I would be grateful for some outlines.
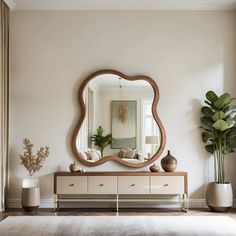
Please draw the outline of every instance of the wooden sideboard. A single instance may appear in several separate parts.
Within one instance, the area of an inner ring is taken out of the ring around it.
[[[54,173],[54,182],[55,210],[59,208],[59,203],[66,202],[115,202],[117,212],[119,209],[119,202],[157,202],[162,200],[157,196],[170,195],[179,195],[179,202],[182,210],[187,211],[188,207],[188,180],[186,172],[153,172],[144,171],[140,172],[64,172],[58,172]],[[103,195],[111,195],[115,197],[111,198],[95,198],[96,195],[102,196]],[[137,197],[145,194],[146,198],[139,198]],[[124,197],[128,195],[132,196],[132,198]],[[133,198],[135,194],[136,198]],[[69,198],[68,196],[74,196]]]

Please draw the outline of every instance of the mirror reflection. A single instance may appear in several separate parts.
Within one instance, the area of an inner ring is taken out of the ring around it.
[[[116,156],[127,162],[140,163],[147,161],[157,152],[160,147],[160,130],[152,115],[152,105],[154,97],[153,89],[147,81],[141,80],[130,81],[113,74],[103,74],[94,78],[89,82],[84,90],[83,96],[86,107],[86,115],[77,137],[76,144],[77,148],[80,152],[80,156],[89,162],[95,162],[107,156]]]

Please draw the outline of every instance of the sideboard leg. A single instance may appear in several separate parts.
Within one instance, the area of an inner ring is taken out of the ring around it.
[[[182,195],[184,196],[183,197],[182,202],[183,202],[182,211],[186,212],[187,214],[188,210],[188,194],[186,193]]]
[[[54,194],[54,210],[56,213],[57,207],[57,194]]]
[[[186,210],[187,213],[188,211],[189,205],[188,198],[188,194],[186,192],[185,196]]]
[[[180,210],[183,210],[183,195],[181,194],[179,194],[179,198]]]
[[[117,193],[116,198],[116,210],[118,213],[119,209],[119,197]]]
[[[55,194],[54,197],[54,209],[55,211],[59,210],[59,205],[58,194]]]

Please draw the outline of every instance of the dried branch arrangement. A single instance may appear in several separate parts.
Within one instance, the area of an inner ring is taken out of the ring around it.
[[[24,147],[23,145],[23,149],[26,151],[24,153],[19,155],[19,157],[21,160],[21,165],[23,165],[27,170],[31,176],[37,171],[38,171],[42,168],[44,160],[49,156],[49,147],[39,147],[41,148],[37,151],[36,155],[33,155],[33,146],[34,146],[29,139],[25,138],[23,141]]]

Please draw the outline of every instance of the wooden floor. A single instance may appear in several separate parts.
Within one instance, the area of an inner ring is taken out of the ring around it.
[[[56,212],[52,209],[39,209],[38,212],[26,212],[22,209],[9,209],[4,212],[0,214],[0,222],[4,219],[9,216],[55,216],[53,215],[60,216],[132,216],[136,215],[147,216],[224,216],[228,216],[232,218],[236,221],[236,209],[232,209],[226,213],[218,213],[212,212],[208,209],[191,209],[186,213],[182,212],[178,209],[120,209],[119,213],[111,209],[61,209]]]

